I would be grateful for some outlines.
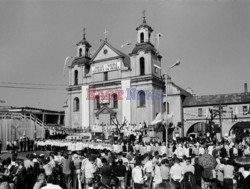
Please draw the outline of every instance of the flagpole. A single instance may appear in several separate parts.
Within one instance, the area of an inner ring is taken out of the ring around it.
[[[168,155],[168,116],[167,116],[169,112],[168,113],[169,108],[168,103],[168,91],[169,93],[168,88],[168,74],[172,68],[176,67],[174,66],[178,66],[180,65],[180,61],[178,61],[175,63],[170,67],[169,67],[167,71],[161,67],[155,64],[153,65],[157,68],[160,69],[164,72],[165,76],[165,105],[166,109],[165,122],[165,128],[166,140],[165,144],[166,142],[166,147],[167,151],[166,151],[167,153],[166,154]]]

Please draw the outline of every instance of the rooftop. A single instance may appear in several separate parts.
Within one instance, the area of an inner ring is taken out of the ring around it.
[[[210,95],[194,96],[186,97],[183,103],[183,107],[203,106],[218,105],[219,103],[224,104],[237,104],[250,103],[250,93],[249,92],[245,93],[241,93],[223,94]]]

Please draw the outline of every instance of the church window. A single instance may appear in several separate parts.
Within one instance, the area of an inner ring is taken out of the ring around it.
[[[166,110],[167,108],[167,114],[171,113],[170,112],[170,106],[168,101],[167,104]]]
[[[140,39],[141,43],[144,43],[144,33],[142,31],[140,34]]]
[[[79,57],[83,56],[82,55],[82,48],[80,48],[79,51]]]
[[[74,97],[73,106],[73,110],[74,112],[78,112],[79,110],[80,105],[79,100],[80,99],[76,97],[75,99]]]
[[[88,58],[89,54],[89,49],[87,47],[85,56],[87,56]]]
[[[198,108],[198,117],[202,117],[202,108]]]
[[[95,95],[95,101],[94,104],[95,102],[94,107],[95,110],[100,109],[100,98],[98,94],[96,97]]]
[[[74,72],[74,85],[78,85],[78,71],[76,69]]]
[[[112,108],[118,108],[118,98],[117,94],[113,94],[112,96],[113,104]]]
[[[108,79],[108,72],[104,72],[104,81],[107,81]]]
[[[247,115],[248,113],[248,107],[246,106],[244,106],[242,107],[243,111],[243,115]]]
[[[155,73],[159,72],[158,71],[158,68],[156,66],[154,69]]]
[[[140,107],[144,107],[146,105],[145,96],[145,92],[143,91],[139,91],[138,94],[137,98],[138,96],[138,106]]]
[[[166,112],[166,102],[163,102],[163,112]]]
[[[140,58],[140,75],[145,75],[145,60],[142,56],[142,58]]]

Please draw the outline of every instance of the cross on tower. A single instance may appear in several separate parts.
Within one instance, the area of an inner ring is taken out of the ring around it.
[[[105,35],[105,41],[107,41],[107,36],[108,30],[107,32],[106,28],[103,34]]]
[[[86,29],[87,28],[83,27],[83,37],[85,40],[85,35]]]
[[[145,20],[146,15],[145,17],[146,12],[145,8],[142,12],[143,14],[143,22],[146,23],[146,18]]]

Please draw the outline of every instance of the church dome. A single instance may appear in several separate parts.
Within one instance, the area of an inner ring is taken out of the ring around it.
[[[132,54],[135,54],[139,52],[140,51],[144,51],[145,53],[150,52],[156,53],[157,50],[156,49],[151,43],[138,43],[140,44],[136,44],[136,45],[132,51]]]
[[[89,63],[91,58],[87,57],[76,57],[72,62],[71,66],[73,67],[75,65],[84,65]]]

